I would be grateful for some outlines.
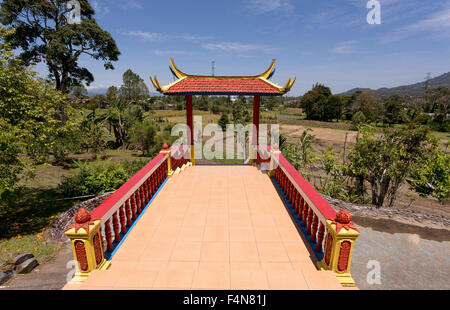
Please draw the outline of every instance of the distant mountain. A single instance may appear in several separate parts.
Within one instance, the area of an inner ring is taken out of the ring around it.
[[[391,95],[398,94],[407,97],[415,97],[419,96],[424,92],[425,86],[425,82],[421,82],[415,84],[402,86],[391,88],[381,88],[377,90],[373,90],[368,88],[355,88],[345,92],[340,95],[351,95],[358,91],[371,91],[378,94],[382,97],[387,97]],[[429,80],[429,87],[444,86],[450,89],[450,72],[444,74]]]
[[[106,95],[108,88],[90,88],[92,89],[88,89],[88,96],[91,97],[97,95]],[[149,95],[152,96],[161,96],[161,94],[159,93],[154,92],[150,92]]]
[[[92,89],[88,89],[88,96],[93,97],[91,96],[100,95],[106,95],[108,89],[106,88],[90,88]]]

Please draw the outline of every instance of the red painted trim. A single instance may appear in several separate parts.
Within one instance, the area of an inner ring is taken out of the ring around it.
[[[303,177],[288,161],[282,154],[279,154],[279,162],[290,175],[298,185],[302,189],[305,194],[314,205],[321,213],[326,219],[336,219],[336,212],[326,201]]]
[[[125,195],[150,171],[164,158],[165,154],[159,154],[124,184],[109,197],[101,204],[91,212],[91,218],[96,219],[101,219],[104,214],[108,211]]]

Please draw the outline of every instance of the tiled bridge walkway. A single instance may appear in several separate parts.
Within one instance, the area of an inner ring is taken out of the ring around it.
[[[251,166],[193,166],[170,178],[131,231],[111,260],[111,266],[107,271],[95,270],[83,284],[68,284],[65,289],[343,289],[332,271],[317,271],[315,267],[315,255],[310,253],[305,243],[305,238],[298,232],[289,212],[280,198],[268,175]]]

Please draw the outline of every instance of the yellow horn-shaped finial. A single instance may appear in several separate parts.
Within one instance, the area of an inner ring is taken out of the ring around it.
[[[175,65],[173,60],[174,59],[170,58],[170,62],[171,68],[174,74],[180,79],[184,77],[188,76],[188,75],[179,70]]]
[[[271,64],[269,68],[262,74],[258,76],[258,77],[266,79],[268,78],[274,69],[276,61],[276,59],[273,59]]]

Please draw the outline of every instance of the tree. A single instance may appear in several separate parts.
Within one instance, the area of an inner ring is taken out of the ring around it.
[[[55,83],[56,89],[66,93],[71,86],[84,84],[89,85],[95,80],[92,74],[87,68],[80,66],[78,59],[82,55],[86,55],[98,60],[103,61],[105,69],[114,69],[112,62],[117,61],[120,53],[112,36],[98,25],[93,16],[95,12],[87,0],[78,0],[80,7],[81,23],[68,23],[67,15],[73,10],[67,8],[68,1],[58,0],[53,1],[25,0],[4,0],[1,5],[0,20],[3,25],[10,26],[17,30],[7,35],[6,40],[12,48],[20,50],[20,57],[26,65],[35,64],[44,61],[49,69],[49,76]]]
[[[88,94],[88,92],[86,88],[82,85],[78,85],[70,87],[70,91],[69,92],[73,95],[79,98],[80,99],[86,97]]]
[[[130,69],[129,69],[123,73],[123,84],[120,88],[118,94],[121,100],[128,101],[132,101],[137,102],[149,96],[149,91],[144,81],[140,76],[135,73]]]
[[[326,120],[328,117],[325,116],[329,98],[332,94],[330,88],[318,83],[313,86],[312,90],[308,91],[301,99],[301,106],[307,116],[307,119],[316,120]]]
[[[324,121],[330,121],[334,119],[340,119],[342,115],[343,111],[343,102],[341,96],[336,96],[332,95],[330,88],[320,84],[317,84],[313,86],[312,90],[307,92],[301,99],[301,106],[306,114],[308,119]]]
[[[382,103],[378,99],[373,96],[371,92],[367,91],[362,91],[364,92],[359,93],[353,102],[351,108],[354,113],[360,111],[365,115],[367,122],[379,122],[382,111]]]
[[[370,184],[372,196],[372,204],[380,207],[384,205],[386,197],[389,199],[388,206],[392,206],[396,198],[397,191],[414,169],[423,162],[426,156],[434,151],[437,143],[430,137],[427,130],[423,127],[409,127],[386,130],[380,135],[376,135],[372,127],[367,126],[361,128],[362,136],[351,150],[348,156],[349,163],[345,170],[347,174],[358,179],[362,178]]]
[[[143,152],[143,155],[152,155],[152,150],[155,145],[156,141],[157,129],[154,123],[150,120],[145,120],[145,121],[137,123],[133,128],[130,133],[131,137],[130,140],[137,148]]]
[[[222,129],[222,131],[226,131],[227,126],[229,123],[229,119],[227,114],[222,114],[221,118],[219,119],[218,124]]]
[[[441,151],[437,151],[432,154],[424,161],[412,172],[411,177],[407,182],[411,185],[411,189],[415,190],[422,197],[432,196],[442,202],[450,200],[450,154]]]
[[[54,86],[41,79],[37,79],[35,74],[18,59],[14,59],[9,44],[2,42],[1,38],[12,35],[13,30],[6,30],[0,26],[0,160],[0,197],[4,191],[12,190],[23,175],[31,176],[34,168],[38,164],[44,163],[52,153],[57,139],[65,136],[68,129],[71,124],[57,119],[55,116],[60,108],[66,103],[66,97],[60,92],[54,90]]]
[[[402,118],[405,99],[402,96],[398,95],[392,95],[385,101],[384,106],[383,112],[384,112],[383,122],[388,124],[392,126],[392,124],[398,124],[402,122]]]

